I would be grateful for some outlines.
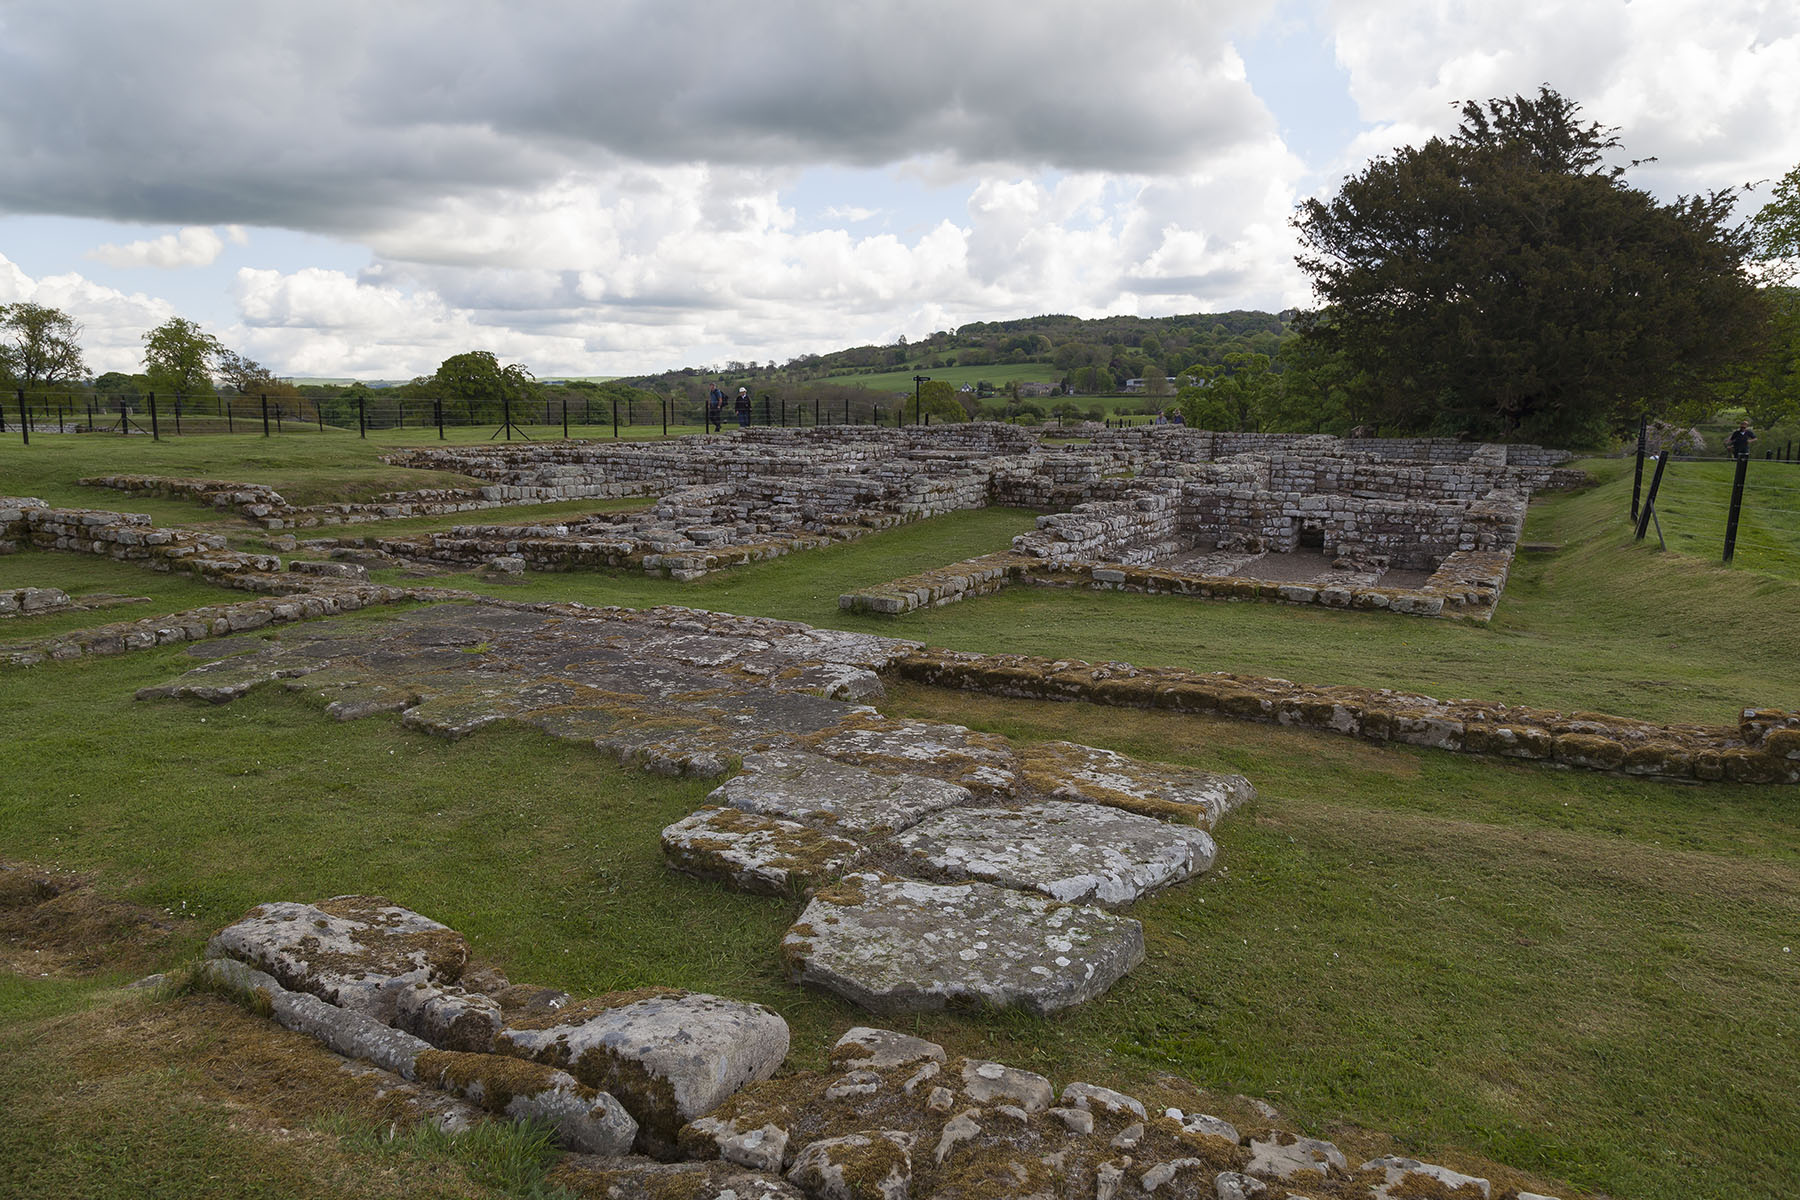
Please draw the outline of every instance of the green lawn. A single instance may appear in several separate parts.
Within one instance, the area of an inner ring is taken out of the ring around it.
[[[1501,762],[1199,717],[990,698],[902,685],[882,705],[891,714],[958,721],[1019,739],[1068,738],[1151,759],[1245,772],[1261,799],[1220,827],[1220,870],[1138,906],[1150,951],[1146,964],[1097,1002],[1053,1020],[956,1012],[900,1022],[957,1050],[1157,1095],[1168,1072],[1208,1087],[1227,1116],[1255,1095],[1359,1154],[1393,1151],[1479,1169],[1488,1158],[1522,1170],[1535,1190],[1655,1198],[1779,1195],[1800,1191],[1800,1160],[1786,1150],[1800,1116],[1800,812],[1788,788],[1678,785]],[[651,983],[698,988],[773,1004],[793,1025],[795,1063],[818,1066],[835,1034],[867,1014],[782,979],[774,949],[796,905],[728,892],[664,870],[656,832],[700,802],[709,785],[630,772],[587,750],[502,726],[452,744],[402,729],[392,716],[337,724],[298,694],[267,689],[229,706],[130,699],[194,662],[182,648],[0,673],[0,857],[90,873],[101,891],[146,905],[174,931],[153,966],[176,966],[252,902],[372,890],[452,924],[515,978],[587,992]],[[492,591],[510,598],[684,604],[779,616],[960,647],[1163,663],[1719,723],[1748,703],[1800,708],[1800,572],[1792,558],[1733,568],[1630,540],[1628,464],[1605,462],[1598,487],[1534,504],[1526,538],[1560,548],[1520,556],[1496,621],[1485,627],[1378,614],[1019,589],[894,621],[839,613],[838,593],[1006,545],[1033,517],[1013,509],[964,513],[681,585],[636,574],[535,574]],[[362,1109],[235,1063],[234,1015],[211,1001],[120,994],[136,965],[81,980],[0,974],[0,1084],[10,1101],[0,1132],[0,1194],[400,1196],[411,1171],[422,1195],[529,1193],[438,1146],[382,1142]],[[96,560],[34,553],[0,558],[0,581],[131,592],[166,606],[232,594]],[[103,453],[224,475],[224,456],[289,446],[335,471],[379,473],[373,441],[137,443]],[[95,466],[82,438],[54,459],[0,446],[8,493],[28,460],[34,483],[134,466]],[[292,1111],[303,1137],[279,1137],[260,1113]],[[236,473],[255,482],[306,468],[290,460]],[[351,1106],[350,1125],[325,1123],[326,1103]]]
[[[1309,1127],[1354,1144],[1359,1128],[1391,1131],[1401,1150],[1452,1164],[1471,1154],[1618,1195],[1677,1197],[1766,1194],[1800,1186],[1800,1168],[1779,1150],[1781,1132],[1800,1120],[1800,965],[1783,951],[1800,916],[1800,810],[1777,788],[1689,788],[1471,759],[1221,721],[984,698],[907,686],[885,704],[895,714],[956,720],[1021,738],[1067,737],[1161,760],[1245,771],[1263,797],[1220,829],[1223,871],[1140,905],[1152,952],[1146,965],[1101,1000],[1053,1021],[959,1013],[908,1018],[907,1030],[1053,1074],[1149,1090],[1166,1070],[1222,1093],[1263,1096]],[[773,1004],[794,1026],[796,1063],[817,1065],[837,1032],[866,1018],[848,1004],[786,984],[773,951],[796,906],[705,886],[662,869],[656,831],[700,802],[708,784],[647,776],[527,731],[494,729],[454,744],[403,730],[389,717],[338,725],[297,695],[270,690],[226,707],[129,699],[193,661],[168,649],[11,675],[0,686],[10,785],[0,815],[9,856],[98,874],[110,888],[178,922],[171,963],[196,951],[205,934],[256,901],[372,890],[449,922],[515,978],[587,992],[650,984],[696,987]],[[37,1046],[123,979],[86,982],[0,982],[0,1031]],[[36,1120],[0,1133],[0,1162],[20,1150],[6,1139],[73,1136]],[[33,1081],[0,1073],[12,1095]],[[119,1195],[141,1177],[122,1169]]]

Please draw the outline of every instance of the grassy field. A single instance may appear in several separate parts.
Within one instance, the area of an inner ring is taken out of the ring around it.
[[[1174,1099],[1169,1073],[1198,1082],[1223,1115],[1248,1115],[1237,1094],[1261,1097],[1356,1154],[1396,1151],[1485,1172],[1493,1159],[1528,1173],[1495,1180],[1554,1193],[1666,1198],[1789,1194],[1800,1188],[1800,1161],[1785,1148],[1800,1118],[1800,816],[1789,789],[1681,786],[1458,756],[1195,717],[986,698],[909,686],[892,689],[885,711],[987,728],[1021,740],[1068,738],[1152,759],[1245,772],[1261,798],[1219,829],[1222,870],[1137,906],[1151,951],[1145,965],[1100,1000],[1055,1020],[962,1013],[921,1015],[900,1024],[959,1050]],[[297,694],[268,690],[226,707],[130,699],[195,661],[170,648],[0,674],[0,857],[70,872],[155,918],[155,936],[116,937],[93,972],[0,970],[0,1195],[532,1195],[547,1155],[521,1134],[481,1147],[382,1134],[394,1115],[326,1069],[303,1041],[266,1038],[254,1020],[210,997],[119,991],[129,978],[189,961],[208,933],[258,900],[375,891],[452,924],[516,979],[588,992],[652,983],[697,988],[773,1004],[793,1025],[796,1064],[818,1066],[836,1033],[867,1018],[851,1005],[788,985],[772,952],[795,904],[728,892],[664,870],[656,832],[699,802],[709,785],[629,772],[588,751],[502,726],[452,744],[405,730],[391,716],[336,724]],[[632,604],[677,602],[884,632],[948,646],[1159,662],[1719,723],[1747,703],[1800,707],[1797,569],[1730,569],[1629,539],[1629,473],[1602,462],[1598,487],[1535,504],[1526,537],[1561,548],[1522,556],[1492,627],[1311,610],[1018,589],[892,623],[837,612],[838,592],[1005,545],[1032,517],[1009,509],[961,514],[684,585],[629,574],[530,575],[500,595]],[[57,554],[0,557],[0,583],[145,594],[156,607],[235,597],[171,578]],[[113,453],[266,483],[277,473],[198,439],[169,448],[131,442]],[[8,493],[22,472],[101,507],[113,499],[66,483],[77,474],[165,467],[96,464],[69,450],[51,467],[0,446]],[[354,439],[321,466],[356,479],[385,472]]]
[[[983,379],[1002,389],[1007,383],[1033,381],[1050,383],[1060,380],[1064,373],[1045,363],[1020,363],[930,368],[909,368],[874,374],[846,374],[827,377],[821,382],[862,387],[876,391],[913,394],[915,375],[922,374],[933,380],[942,380],[960,388],[963,384],[974,385]]]

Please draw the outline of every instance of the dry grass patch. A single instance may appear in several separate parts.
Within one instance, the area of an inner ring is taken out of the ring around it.
[[[463,1163],[443,1154],[380,1151],[384,1130],[400,1135],[421,1117],[408,1088],[395,1088],[393,1078],[352,1067],[304,1035],[290,1033],[215,996],[189,995],[166,1000],[140,991],[102,994],[81,1012],[0,1028],[0,1084],[10,1096],[29,1095],[0,1126],[0,1194],[95,1198],[301,1196],[328,1200],[473,1197],[479,1200],[508,1194],[479,1182]]]
[[[91,975],[106,970],[126,972],[151,970],[164,957],[180,923],[153,910],[96,893],[91,876],[0,861],[0,969],[28,977],[65,977]]]

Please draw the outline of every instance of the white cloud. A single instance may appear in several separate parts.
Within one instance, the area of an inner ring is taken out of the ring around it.
[[[61,5],[12,8],[0,52],[0,159],[26,167],[0,175],[0,204],[12,209],[171,223],[247,223],[353,234],[417,203],[499,187],[533,188],[568,173],[625,161],[668,165],[701,161],[762,170],[825,163],[876,166],[929,156],[970,167],[1141,171],[1188,164],[1273,128],[1226,39],[1246,8],[1239,0],[1167,4],[1157,0],[1039,0],[1026,15],[1004,0],[922,0],[904,5],[845,5],[835,0],[776,0],[754,6],[695,0],[639,5],[559,3],[500,7],[481,0],[446,0],[429,8],[326,0],[303,6],[209,0],[148,8],[131,0],[94,0],[79,17]],[[167,86],[148,64],[181,62],[181,86]]]
[[[88,257],[114,268],[150,267],[167,269],[208,266],[217,260],[228,240],[235,245],[247,245],[248,237],[242,226],[225,226],[224,236],[209,227],[189,226],[153,239],[139,240],[123,245],[107,243],[89,252]]]
[[[166,301],[140,293],[126,293],[94,282],[74,273],[60,274],[35,280],[4,256],[0,254],[0,303],[28,301],[63,310],[84,326],[80,341],[88,367],[96,374],[117,371],[132,373],[142,369],[142,334],[177,314]]]
[[[1576,5],[1559,0],[1520,0],[1501,6],[1474,0],[1398,5],[1379,0],[1339,0],[1331,5],[1338,56],[1350,74],[1350,88],[1364,119],[1381,127],[1361,137],[1343,166],[1351,170],[1365,156],[1451,132],[1457,123],[1456,102],[1533,93],[1545,82],[1582,106],[1585,119],[1618,128],[1626,156],[1659,160],[1634,170],[1630,179],[1664,196],[1725,188],[1781,174],[1800,160],[1800,130],[1792,116],[1800,110],[1800,7],[1749,0],[1596,0]]]

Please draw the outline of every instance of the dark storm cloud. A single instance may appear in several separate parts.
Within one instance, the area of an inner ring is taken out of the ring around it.
[[[624,161],[792,166],[811,163],[874,165],[915,158],[1146,173],[1168,170],[1270,133],[1268,114],[1224,64],[1223,5],[1091,2],[850,4],[812,0],[504,5],[472,2],[359,4],[29,2],[0,7],[0,208],[156,222],[271,224],[341,233],[364,229],[444,196],[534,185],[572,170]]]

